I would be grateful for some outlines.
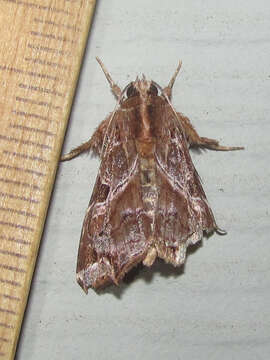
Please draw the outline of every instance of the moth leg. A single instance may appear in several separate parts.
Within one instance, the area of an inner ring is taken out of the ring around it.
[[[63,161],[67,161],[72,159],[76,157],[82,153],[88,151],[92,151],[94,154],[99,156],[101,153],[104,138],[109,120],[110,120],[110,116],[108,116],[99,126],[95,131],[91,138],[87,141],[79,146],[73,149],[68,153],[62,156],[60,160]]]
[[[190,147],[199,147],[220,151],[227,151],[240,150],[244,149],[244,147],[232,146],[223,146],[218,144],[220,143],[216,140],[205,137],[200,137],[193,126],[192,125],[189,119],[182,114],[181,113],[177,113],[179,119],[183,127],[186,137],[187,140]]]
[[[180,60],[176,70],[171,79],[168,85],[163,89],[163,93],[170,99],[171,99],[172,91],[173,86],[177,76],[179,72],[182,65],[182,63]]]
[[[119,86],[115,83],[114,82],[111,77],[109,73],[102,62],[97,56],[96,59],[101,67],[110,85],[112,91],[117,100],[119,100],[121,96],[122,92],[122,91]]]
[[[72,159],[76,157],[82,153],[90,150],[92,146],[93,136],[88,141],[73,149],[68,153],[62,156],[60,160],[63,161],[67,161]]]

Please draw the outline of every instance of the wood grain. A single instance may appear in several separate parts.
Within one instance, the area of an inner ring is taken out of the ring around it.
[[[42,232],[66,127],[93,12],[96,1],[77,0],[69,1],[62,0],[54,1],[23,1],[1,0],[0,25],[0,117],[1,121],[0,134],[0,358],[13,359],[22,321]]]

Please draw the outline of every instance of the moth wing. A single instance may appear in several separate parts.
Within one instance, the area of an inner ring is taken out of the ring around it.
[[[164,105],[156,109],[155,120],[156,144],[155,156],[157,185],[159,190],[159,196],[157,202],[154,235],[158,256],[162,258],[167,262],[177,265],[184,263],[188,245],[193,244],[202,239],[203,232],[209,233],[217,228],[213,214],[209,206],[197,172],[192,162],[181,124],[178,120],[172,108],[168,105]]]
[[[132,127],[132,119],[125,116],[120,110],[115,114],[114,123],[111,127],[113,132],[108,138],[105,154],[102,160],[89,206],[84,220],[78,255],[77,272],[77,280],[85,291],[90,287],[98,288],[111,282],[118,283],[125,273],[144,258],[148,248],[148,240],[151,230],[150,220],[144,210],[140,192],[140,178],[138,157]]]

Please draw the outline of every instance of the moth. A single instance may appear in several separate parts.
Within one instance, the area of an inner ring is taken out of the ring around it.
[[[200,241],[204,234],[216,233],[226,233],[218,227],[201,184],[199,176],[192,162],[189,152],[189,147],[196,147],[222,151],[239,150],[244,148],[221,146],[218,141],[204,137],[200,137],[187,117],[175,110],[171,103],[172,89],[182,63],[180,62],[168,85],[163,88],[154,81],[146,79],[144,75],[129,83],[123,90],[115,83],[99,58],[97,59],[110,85],[111,90],[117,100],[116,107],[99,126],[89,140],[62,157],[62,161],[69,160],[88,150],[99,157],[101,162],[94,188],[83,224],[78,254],[77,271],[77,281],[86,293],[89,287],[96,289],[112,283],[118,284],[127,272],[137,264],[141,262],[148,267],[152,265],[157,257],[174,266],[181,266],[185,261],[187,247]]]

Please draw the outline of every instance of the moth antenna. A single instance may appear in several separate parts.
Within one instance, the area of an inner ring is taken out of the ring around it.
[[[119,99],[121,95],[122,92],[120,88],[112,79],[109,73],[102,62],[97,56],[96,58],[97,62],[98,62],[102,69],[106,78],[110,85],[111,89],[111,90],[116,98]]]
[[[169,87],[171,90],[173,86],[177,76],[180,70],[182,65],[182,61],[180,60],[176,70],[169,83],[167,87]]]
[[[171,79],[167,87],[164,88],[163,91],[167,95],[169,99],[171,99],[172,91],[173,86],[177,76],[180,70],[182,65],[182,61],[180,60],[176,70]]]

